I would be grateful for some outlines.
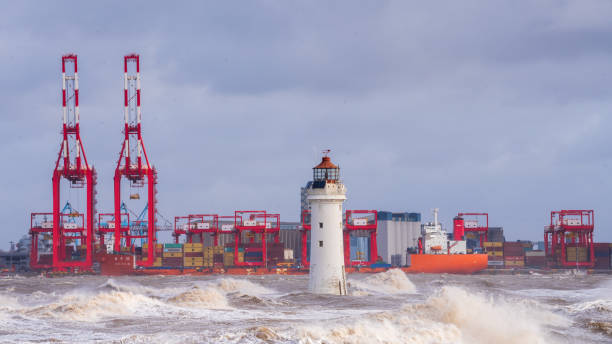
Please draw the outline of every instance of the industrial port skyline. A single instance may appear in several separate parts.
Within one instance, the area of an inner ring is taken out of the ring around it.
[[[2,12],[6,28],[3,62],[2,147],[8,167],[2,170],[2,249],[28,232],[30,211],[51,211],[51,172],[57,153],[61,114],[59,56],[70,51],[79,54],[82,128],[89,161],[98,171],[98,212],[112,211],[112,177],[122,136],[121,57],[134,51],[142,55],[144,135],[159,175],[158,210],[168,218],[194,212],[229,214],[238,209],[266,209],[280,213],[283,221],[299,220],[299,188],[307,182],[323,148],[331,148],[333,159],[340,164],[349,196],[346,208],[420,212],[427,222],[431,208],[440,208],[442,221],[450,231],[452,217],[462,211],[488,211],[492,226],[502,226],[507,239],[541,240],[551,209],[595,209],[595,241],[612,241],[607,175],[612,157],[606,147],[606,133],[610,127],[608,77],[593,71],[610,69],[609,53],[596,43],[611,31],[604,11],[588,12],[584,20],[570,19],[543,6],[526,9],[530,14],[513,24],[492,5],[481,6],[479,13],[458,12],[471,25],[459,25],[452,34],[446,30],[460,19],[437,21],[427,7],[413,14],[400,4],[351,8],[344,23],[334,19],[347,8],[328,8],[328,14],[316,16],[319,26],[297,20],[301,13],[318,14],[317,7],[274,4],[264,7],[205,5],[178,7],[169,13],[145,8],[142,16],[159,26],[126,31],[112,28],[128,27],[136,5],[127,5],[126,14],[106,13],[109,9],[84,3],[64,9],[24,2]],[[499,18],[495,39],[479,36],[484,26],[474,18],[491,14]],[[80,19],[47,25],[58,11]],[[547,21],[554,23],[531,32],[526,26]],[[176,20],[183,15],[203,18],[197,22]],[[225,14],[223,22],[215,21],[215,14]],[[431,25],[420,22],[419,17],[432,19]],[[553,61],[542,69],[540,63],[544,60]]]

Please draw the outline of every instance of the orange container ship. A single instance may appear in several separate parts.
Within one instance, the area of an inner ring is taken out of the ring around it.
[[[408,255],[407,266],[401,270],[411,273],[440,273],[471,274],[486,269],[488,264],[488,256],[485,254],[467,254],[466,245],[466,240],[449,240],[449,236],[438,221],[438,209],[433,209],[433,221],[423,225],[421,231],[421,237],[419,240],[419,253]]]
[[[409,273],[441,273],[464,274],[471,274],[486,269],[488,264],[488,256],[485,254],[409,254],[410,266],[402,268],[403,271]]]

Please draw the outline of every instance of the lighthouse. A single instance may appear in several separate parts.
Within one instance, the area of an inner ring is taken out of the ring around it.
[[[309,289],[312,293],[346,295],[346,278],[344,262],[342,205],[346,198],[346,189],[340,180],[339,167],[332,163],[328,155],[330,150],[326,150],[320,164],[313,168],[313,182],[307,191],[307,197],[311,210],[311,247]]]

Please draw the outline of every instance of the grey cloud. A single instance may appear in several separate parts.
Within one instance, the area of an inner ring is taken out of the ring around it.
[[[422,4],[394,1],[311,3],[262,2],[244,3],[189,2],[162,6],[148,2],[58,3],[3,3],[0,16],[0,65],[2,69],[0,114],[0,149],[6,162],[0,177],[2,189],[0,215],[6,222],[5,241],[25,233],[29,212],[51,208],[50,177],[58,146],[61,112],[59,58],[64,52],[75,51],[80,57],[82,127],[87,155],[99,172],[99,210],[108,211],[112,205],[112,175],[121,142],[121,56],[134,51],[142,55],[144,136],[150,158],[159,170],[159,208],[168,217],[197,211],[228,213],[241,207],[275,210],[288,220],[298,218],[299,187],[307,180],[322,148],[333,148],[332,158],[340,164],[351,195],[346,207],[421,211],[440,206],[447,221],[459,210],[489,210],[493,224],[505,225],[511,238],[539,239],[549,211],[558,208],[595,208],[597,216],[599,240],[612,240],[612,217],[607,214],[611,151],[608,147],[611,51],[606,38],[611,35],[610,8],[605,2],[457,2]]]

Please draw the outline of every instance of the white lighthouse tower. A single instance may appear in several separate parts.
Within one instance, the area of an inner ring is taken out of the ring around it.
[[[346,187],[340,182],[339,167],[333,164],[328,156],[329,150],[326,150],[321,163],[313,168],[313,184],[307,191],[307,199],[311,208],[311,238],[309,290],[314,293],[347,295],[344,260],[343,239],[342,235],[343,231],[342,203],[346,200]]]

